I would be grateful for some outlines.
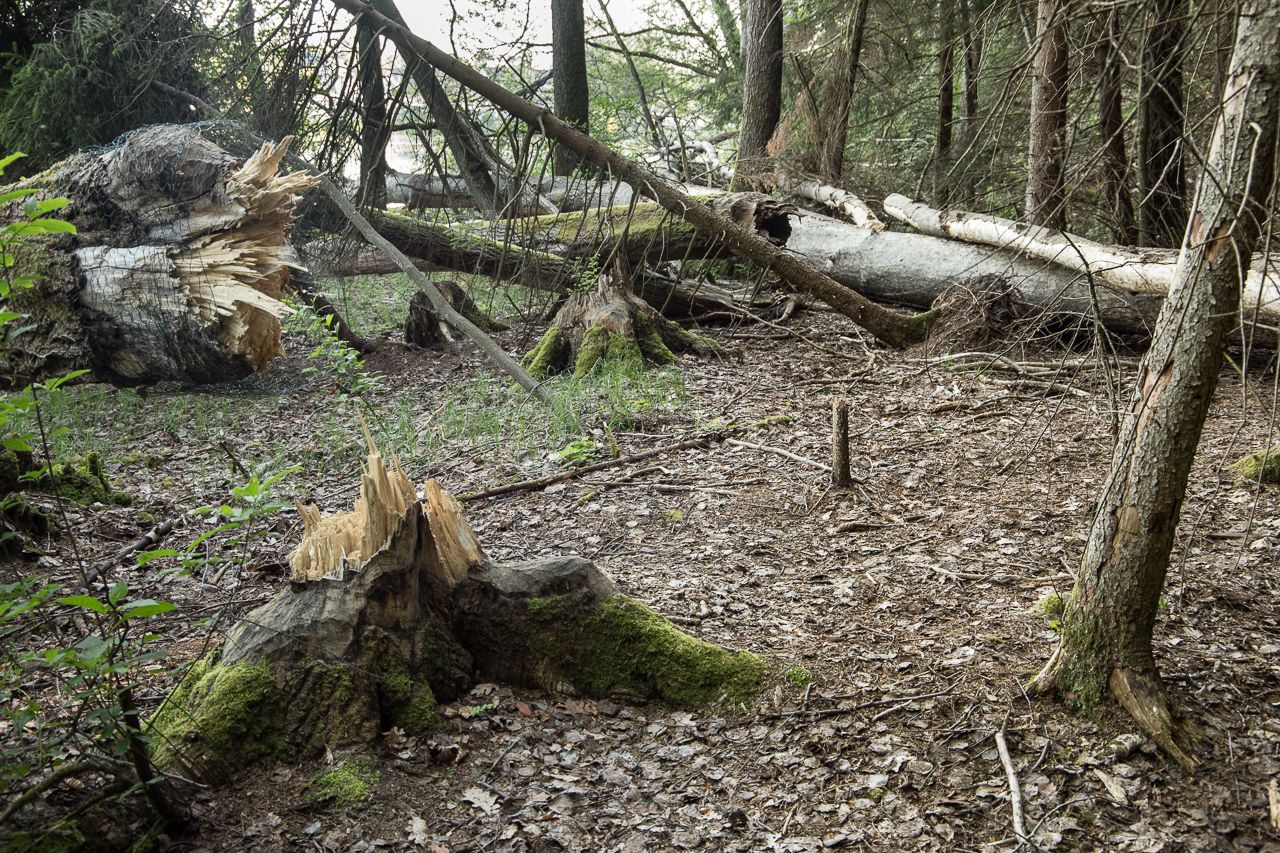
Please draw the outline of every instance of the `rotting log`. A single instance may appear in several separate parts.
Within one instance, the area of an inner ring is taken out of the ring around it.
[[[217,781],[260,757],[299,758],[322,755],[326,748],[373,744],[393,726],[413,736],[439,725],[437,703],[460,696],[480,680],[496,680],[567,696],[613,697],[626,701],[658,700],[677,706],[731,705],[751,698],[760,688],[765,668],[758,657],[696,640],[626,595],[592,563],[579,557],[558,557],[502,566],[489,561],[467,524],[458,501],[428,480],[421,499],[394,459],[389,467],[372,443],[354,511],[321,519],[315,508],[300,508],[306,530],[292,557],[292,587],[230,629],[221,651],[197,663],[148,724],[158,766],[204,781]]]
[[[235,381],[263,368],[272,357],[282,354],[279,320],[291,312],[279,299],[288,278],[287,234],[296,195],[315,184],[306,174],[276,174],[290,140],[264,146],[246,161],[223,150],[191,127],[170,125],[140,129],[114,149],[75,155],[54,168],[17,186],[39,189],[35,198],[67,197],[71,203],[58,214],[75,225],[79,233],[39,239],[14,251],[17,273],[41,276],[34,288],[14,293],[8,308],[28,315],[29,331],[6,343],[2,368],[11,384],[22,384],[87,368],[89,379],[126,387],[169,381],[199,384]],[[0,213],[8,222],[22,215],[17,201]]]
[[[787,249],[840,283],[874,300],[903,303],[915,308],[928,308],[949,286],[977,275],[996,275],[1009,281],[1025,316],[1034,316],[1057,325],[1091,325],[1096,318],[1107,330],[1124,335],[1149,336],[1163,301],[1159,296],[1117,290],[1096,282],[1092,294],[1087,276],[1056,265],[992,248],[915,234],[863,229],[820,214],[804,213],[793,223]]]

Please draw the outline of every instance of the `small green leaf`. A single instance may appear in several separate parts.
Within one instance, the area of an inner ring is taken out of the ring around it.
[[[4,447],[17,452],[32,452],[31,446],[24,438],[17,436],[11,436],[0,441]]]
[[[149,599],[139,599],[125,604],[122,609],[126,611],[126,618],[145,618],[167,612],[176,609],[176,605],[170,602],[159,602]]]
[[[0,174],[3,174],[4,169],[17,160],[27,156],[23,153],[17,152],[0,159]]]
[[[20,189],[11,191],[6,193],[0,194],[0,204],[4,204],[36,193],[37,189]]]
[[[101,614],[106,614],[108,610],[107,606],[95,598],[83,595],[77,595],[58,599],[58,603],[72,606],[76,606],[91,610]]]
[[[116,604],[123,599],[128,592],[128,585],[127,581],[121,580],[112,586],[108,594],[108,601],[112,604]]]
[[[82,661],[97,661],[104,657],[111,645],[106,641],[94,635],[88,635],[72,647],[78,651],[78,655]]]
[[[180,555],[176,550],[168,549],[160,549],[162,550],[146,551],[137,555],[137,562],[140,567],[145,565],[155,559],[166,557],[176,557]]]

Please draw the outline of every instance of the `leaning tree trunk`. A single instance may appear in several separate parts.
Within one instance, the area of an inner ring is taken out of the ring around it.
[[[87,368],[91,379],[125,387],[168,381],[199,384],[234,381],[263,368],[271,357],[282,354],[279,319],[292,312],[278,299],[288,279],[286,238],[295,194],[311,187],[315,180],[304,174],[276,175],[289,142],[265,146],[244,162],[201,136],[195,127],[166,125],[136,131],[119,148],[77,155],[23,185],[40,189],[39,197],[68,197],[71,204],[59,213],[79,231],[15,250],[16,271],[43,277],[33,289],[16,293],[8,308],[30,315],[31,330],[4,344],[4,371],[15,385]],[[15,202],[2,215],[11,221],[23,214]]]
[[[486,558],[453,497],[428,480],[422,501],[397,464],[387,466],[370,442],[371,450],[354,512],[321,518],[315,508],[300,508],[306,530],[292,557],[292,586],[229,630],[221,652],[197,663],[149,723],[157,766],[213,782],[263,756],[303,758],[324,754],[325,748],[373,744],[394,727],[411,736],[440,726],[436,703],[460,696],[481,680],[501,681],[562,695],[662,701],[676,706],[731,705],[749,698],[760,688],[765,668],[757,657],[693,639],[621,592],[597,567],[579,557],[554,557],[513,565],[494,565]]]
[[[1188,477],[1239,305],[1242,273],[1273,208],[1280,125],[1280,3],[1252,0],[1243,8],[1231,73],[1179,265],[1177,282],[1161,314],[1155,340],[1138,375],[1136,394],[1120,433],[1075,587],[1062,621],[1063,633],[1059,648],[1032,686],[1043,691],[1054,687],[1088,710],[1109,692],[1180,765],[1192,767],[1197,727],[1173,702],[1160,679],[1152,650],[1153,628]]]
[[[914,317],[903,316],[873,303],[790,256],[768,240],[740,227],[661,179],[658,175],[624,157],[550,114],[492,82],[474,69],[380,15],[360,0],[334,0],[335,4],[353,14],[367,14],[396,45],[415,52],[436,67],[555,142],[562,143],[658,202],[662,207],[701,231],[717,234],[731,251],[756,261],[796,287],[826,302],[888,346],[900,348],[924,339],[933,315],[927,313]]]

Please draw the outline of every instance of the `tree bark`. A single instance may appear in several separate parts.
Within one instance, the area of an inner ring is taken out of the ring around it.
[[[1101,67],[1099,85],[1099,137],[1102,148],[1101,163],[1105,217],[1114,243],[1135,247],[1138,243],[1138,230],[1128,186],[1129,164],[1124,133],[1122,107],[1122,79],[1123,67],[1118,44],[1117,13],[1113,8],[1102,13],[1102,35],[1097,46],[1097,61]]]
[[[1033,224],[1053,228],[1066,229],[1064,167],[1068,82],[1068,35],[1067,0],[1039,0],[1037,26],[1037,49],[1034,66],[1035,81],[1031,123],[1031,149],[1030,194],[1032,206],[1029,217]]]
[[[901,347],[924,338],[933,315],[906,317],[879,306],[792,258],[767,239],[743,229],[655,175],[549,114],[498,86],[473,69],[383,17],[384,34],[406,50],[413,50],[436,67],[522,121],[608,170],[698,230],[719,234],[728,250],[753,259],[798,288],[820,298],[889,346]],[[359,0],[333,0],[340,7],[354,14],[378,14]]]
[[[1142,65],[1140,154],[1142,194],[1139,215],[1142,245],[1173,247],[1181,245],[1187,222],[1185,173],[1183,164],[1185,123],[1182,65],[1186,49],[1188,7],[1186,0],[1148,0],[1149,6]]]
[[[781,99],[783,56],[783,13],[781,0],[744,0],[748,6],[741,44],[745,77],[743,86],[744,100],[739,146],[733,188],[747,190],[750,176],[766,171],[765,164],[769,156],[768,145],[776,130],[781,116]]]
[[[926,309],[951,285],[975,275],[994,275],[1008,279],[1015,288],[1015,295],[1027,317],[1035,317],[1056,328],[1091,328],[1096,318],[1109,331],[1125,335],[1149,337],[1162,301],[1156,296],[1118,291],[1104,285],[1096,289],[1097,313],[1086,277],[1068,269],[988,247],[959,243],[917,234],[862,229],[818,214],[804,214],[793,225],[786,249],[840,283],[874,300]]]
[[[885,199],[886,211],[927,234],[993,246],[1057,264],[1080,273],[1085,273],[1114,288],[1131,292],[1167,295],[1176,286],[1178,256],[1168,250],[1150,250],[1140,253],[1096,243],[1074,235],[1033,227],[987,215],[956,211],[944,212],[913,203],[904,197],[894,194]],[[1274,340],[1275,329],[1280,326],[1280,257],[1272,253],[1267,259],[1260,255],[1253,258],[1244,279],[1243,302],[1250,309],[1243,325],[1248,333],[1263,331],[1262,340]],[[1265,329],[1253,329],[1257,323],[1265,324]]]
[[[622,593],[597,567],[580,557],[558,557],[511,565],[492,565],[468,525],[457,501],[433,480],[426,482],[422,501],[397,465],[387,465],[372,446],[354,511],[321,519],[316,509],[299,507],[306,531],[292,557],[292,586],[228,631],[220,656],[198,662],[149,723],[157,767],[179,768],[191,778],[217,782],[262,756],[305,758],[321,755],[328,748],[373,744],[394,727],[413,737],[440,726],[436,703],[454,699],[482,680],[495,680],[566,696],[607,697],[691,707],[746,701],[759,690],[765,669],[758,657],[697,641]]]
[[[589,96],[585,50],[584,14],[582,0],[551,0],[553,78],[555,113],[557,117],[585,133],[589,133]],[[576,152],[558,144],[553,151],[553,175],[567,176],[580,166],[580,159]]]
[[[955,25],[953,0],[939,0],[938,61],[938,92],[936,141],[933,160],[933,203],[940,208],[949,207],[951,199],[951,179],[952,141],[954,117],[954,59]]]
[[[821,183],[817,180],[797,178],[779,172],[775,177],[775,184],[778,189],[798,197],[815,201],[852,219],[857,226],[875,230],[884,230],[885,226],[861,198],[840,188]]]
[[[1280,4],[1264,0],[1247,0],[1243,7],[1232,65],[1206,168],[1197,190],[1192,221],[1181,252],[1176,285],[1161,313],[1154,342],[1139,371],[1134,398],[1122,425],[1076,584],[1062,621],[1063,633],[1058,649],[1031,687],[1041,691],[1056,688],[1075,704],[1092,710],[1106,693],[1115,698],[1176,762],[1189,769],[1196,763],[1192,747],[1199,731],[1171,699],[1159,677],[1152,649],[1154,624],[1189,473],[1218,378],[1227,338],[1236,322],[1242,271],[1272,214],[1276,184],[1276,152],[1280,130]]]
[[[389,136],[388,114],[382,64],[381,41],[373,30],[365,24],[357,23],[357,43],[359,54],[359,71],[361,114],[360,181],[358,205],[374,208],[385,208],[387,201],[387,167],[385,149]]]
[[[979,127],[978,118],[980,70],[983,40],[981,26],[975,19],[980,15],[981,8],[971,9],[974,0],[961,0],[959,6],[960,10],[964,58],[961,68],[961,76],[963,135],[963,151],[960,175],[957,181],[957,195],[961,204],[972,205],[974,198],[974,169],[962,161],[976,162],[978,155],[977,135]]]
[[[287,233],[295,194],[315,185],[310,176],[275,174],[289,142],[265,146],[244,163],[204,138],[196,127],[167,125],[135,131],[118,149],[72,156],[55,170],[26,183],[48,196],[67,196],[71,203],[60,214],[80,232],[13,249],[18,271],[44,276],[33,289],[14,293],[9,309],[29,314],[33,329],[5,344],[4,371],[18,385],[87,368],[91,380],[127,387],[168,381],[199,384],[235,381],[259,369],[282,351],[279,320],[291,312],[279,299],[288,277]],[[22,215],[17,202],[3,213],[8,221]]]

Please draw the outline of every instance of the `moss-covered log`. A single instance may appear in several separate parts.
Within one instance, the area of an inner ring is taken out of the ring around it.
[[[624,594],[589,561],[571,556],[511,565],[493,565],[481,551],[455,500],[430,480],[422,500],[395,464],[389,469],[375,450],[370,454],[355,511],[321,519],[313,508],[301,509],[306,530],[293,558],[292,587],[233,628],[219,653],[196,664],[151,721],[156,764],[214,781],[261,757],[312,757],[331,747],[371,744],[394,726],[412,735],[438,725],[437,702],[453,700],[481,680],[499,680],[563,695],[663,701],[680,707],[746,701],[759,689],[765,671],[758,657],[697,641]]]
[[[706,356],[725,355],[724,350],[712,341],[689,333],[663,317],[634,293],[626,261],[619,257],[611,270],[598,276],[595,290],[571,293],[538,344],[524,357],[522,364],[532,376],[543,377],[571,368],[575,377],[585,376],[602,361],[632,363],[638,366],[644,363],[669,364],[676,362],[675,352],[693,351]]]
[[[160,126],[137,131],[117,148],[75,155],[57,167],[18,186],[39,191],[33,198],[67,197],[71,203],[58,214],[76,226],[78,234],[61,234],[17,248],[13,274],[41,276],[35,288],[15,293],[8,308],[28,314],[31,330],[5,345],[3,368],[15,385],[84,368],[97,380],[125,387],[167,381],[202,383],[232,381],[264,367],[281,349],[279,319],[290,312],[278,299],[288,278],[286,236],[296,193],[313,185],[307,175],[277,175],[278,165],[289,143],[265,146],[247,160],[238,159],[187,126]],[[9,222],[22,216],[19,201],[0,212]]]

